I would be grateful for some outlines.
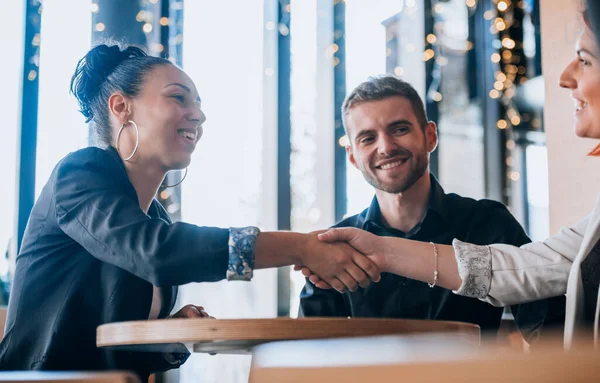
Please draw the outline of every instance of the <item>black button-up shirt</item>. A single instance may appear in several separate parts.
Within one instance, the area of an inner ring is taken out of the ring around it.
[[[382,273],[381,281],[366,288],[340,295],[336,290],[322,290],[307,282],[301,293],[300,316],[323,316],[378,317],[459,321],[478,324],[483,331],[497,331],[501,321],[503,309],[475,299],[456,295],[451,291],[437,286],[430,288],[427,283],[388,273]],[[378,200],[374,198],[369,208],[338,223],[335,227],[356,227],[381,236],[390,236],[451,245],[453,238],[480,245],[503,243],[520,246],[530,241],[521,226],[503,204],[489,200],[475,200],[454,194],[445,194],[435,177],[431,176],[431,188],[429,206],[424,218],[417,226],[406,233],[383,225]],[[511,307],[517,323],[526,340],[532,340],[544,324],[561,325],[564,320],[564,296]]]

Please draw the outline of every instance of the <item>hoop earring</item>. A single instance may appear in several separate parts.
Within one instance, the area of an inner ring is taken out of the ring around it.
[[[172,185],[163,185],[162,187],[166,189],[167,188],[171,188],[179,185],[184,181],[187,176],[188,172],[188,168],[186,166],[185,171],[183,178],[178,182]]]
[[[126,123],[122,123],[121,128],[120,128],[116,138],[115,144],[117,152],[120,154],[119,147],[119,142],[120,136],[122,132],[126,125],[130,123],[134,126],[136,133],[136,141],[134,149],[130,156],[127,156],[129,157],[122,159],[125,161],[129,161],[135,154],[138,148],[139,142],[139,130],[137,125],[134,121],[130,120],[129,119]]]

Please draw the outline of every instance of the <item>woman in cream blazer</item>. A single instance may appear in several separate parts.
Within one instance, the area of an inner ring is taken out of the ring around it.
[[[320,235],[320,239],[329,242],[344,240],[361,252],[372,257],[381,270],[428,282],[453,290],[457,294],[477,298],[497,306],[504,306],[566,294],[567,298],[564,340],[566,349],[570,347],[577,330],[594,321],[594,341],[598,339],[598,325],[600,306],[597,298],[600,279],[600,197],[592,212],[573,226],[565,228],[555,235],[543,241],[528,244],[519,248],[508,245],[477,246],[455,240],[452,246],[430,244],[397,238],[379,237],[355,228],[332,229]],[[581,137],[600,139],[600,55],[595,36],[588,24],[577,41],[577,56],[565,69],[560,78],[560,86],[570,90],[575,100],[575,133]],[[303,269],[303,273],[320,288],[328,288],[327,284],[320,280],[307,269]],[[600,145],[589,155],[600,155]]]

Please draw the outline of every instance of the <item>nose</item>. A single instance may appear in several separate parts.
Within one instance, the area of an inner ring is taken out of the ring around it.
[[[203,134],[203,129],[202,124],[206,121],[206,117],[199,104],[194,104],[194,106],[190,107],[190,110],[186,117],[187,117],[188,121],[195,123],[197,127],[197,135],[196,142],[199,141]]]
[[[194,122],[200,125],[204,123],[206,119],[206,117],[199,104],[193,104],[195,105],[189,107],[189,110],[186,117],[189,121]]]
[[[576,70],[577,60],[573,60],[572,62],[568,64],[566,68],[563,71],[559,79],[559,84],[562,88],[573,89],[577,88],[577,82],[574,75]]]
[[[386,134],[381,134],[378,138],[378,153],[384,155],[388,155],[392,153],[396,150],[397,146],[394,140],[390,135]]]

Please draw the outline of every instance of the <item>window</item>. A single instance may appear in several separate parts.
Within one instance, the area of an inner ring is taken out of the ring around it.
[[[3,48],[5,57],[0,63],[0,82],[3,86],[3,90],[0,94],[0,113],[3,117],[3,138],[0,142],[0,162],[4,180],[0,195],[3,202],[0,206],[0,251],[0,275],[5,275],[8,271],[8,261],[3,257],[13,235],[14,223],[14,208],[17,202],[15,198],[15,174],[17,155],[17,133],[20,128],[20,115],[22,71],[23,51],[24,7],[22,2],[12,1],[1,1],[0,6],[0,15],[5,15],[0,26],[0,44]]]
[[[383,0],[369,1],[347,1],[346,6],[346,81],[347,93],[351,92],[354,88],[369,77],[391,71],[413,84],[422,95],[425,82],[423,75],[424,67],[422,59],[422,7],[417,7],[415,2],[401,2],[394,0]],[[347,215],[353,215],[359,213],[369,206],[374,194],[373,187],[366,182],[361,173],[348,160],[346,164],[347,174]],[[390,31],[390,24],[394,24],[399,17],[402,19],[397,33]],[[389,43],[394,39],[394,44]]]
[[[452,192],[468,197],[480,199],[485,197],[485,181],[482,113],[479,98],[471,98],[469,81],[473,81],[468,68],[469,33],[468,8],[464,0],[452,0],[442,4],[438,3],[434,10],[436,21],[434,28],[436,32],[435,42],[437,46],[436,57],[431,58],[434,62],[433,72],[437,70],[441,73],[441,88],[432,87],[428,91],[428,96],[433,98],[438,90],[442,96],[438,103],[439,113],[438,123],[439,145],[438,149],[439,171],[437,175],[446,192]],[[428,40],[435,41],[430,36]]]
[[[183,68],[195,83],[202,99],[202,107],[207,117],[203,135],[193,156],[186,180],[182,184],[182,200],[181,212],[183,221],[203,226],[216,226],[223,227],[257,225],[264,229],[274,229],[264,214],[271,209],[269,204],[276,203],[276,199],[265,200],[263,196],[276,173],[263,171],[263,166],[269,166],[276,161],[276,157],[265,163],[262,159],[262,152],[272,149],[263,145],[265,120],[263,96],[265,79],[273,71],[266,71],[263,66],[263,35],[265,30],[262,1],[237,2],[232,13],[232,3],[198,0],[184,3]],[[276,316],[276,270],[258,270],[252,282],[226,282],[190,284],[180,288],[179,301],[181,305],[195,304],[204,306],[208,313],[218,318],[271,317]],[[181,382],[244,382],[248,379],[250,355],[215,355],[193,354],[179,372]]]
[[[70,81],[79,59],[85,55],[90,48],[91,40],[91,0],[52,0],[44,1],[41,25],[40,66],[37,145],[36,162],[36,199],[46,183],[55,165],[68,153],[87,146],[88,131],[84,116],[79,113],[76,100],[69,92]],[[69,22],[65,23],[65,12],[68,12]]]

